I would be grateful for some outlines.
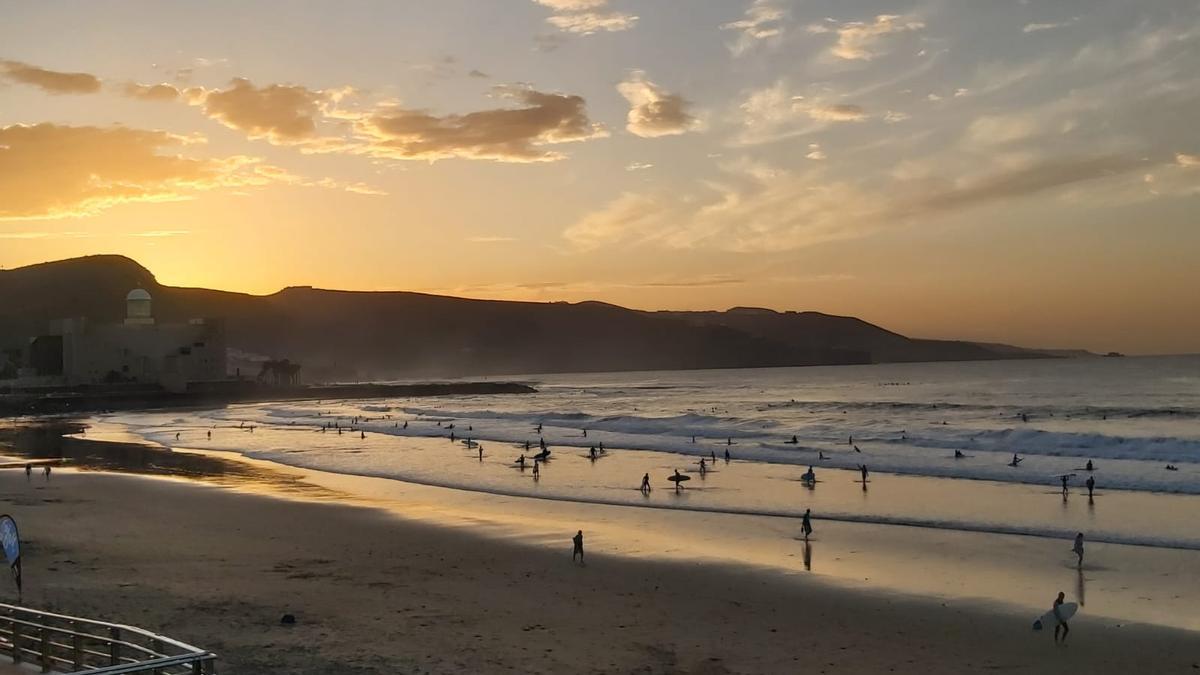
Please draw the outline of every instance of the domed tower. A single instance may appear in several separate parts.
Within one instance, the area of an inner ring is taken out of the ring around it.
[[[152,311],[152,296],[146,291],[140,287],[129,292],[126,297],[126,303],[127,311],[125,321],[125,325],[151,325],[155,323]]]

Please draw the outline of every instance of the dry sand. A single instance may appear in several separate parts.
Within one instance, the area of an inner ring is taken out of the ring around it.
[[[1148,672],[1200,672],[1200,633],[1128,625],[1120,628],[1084,617],[1075,622],[1070,647],[1056,648],[1048,635],[1029,632],[1029,618],[974,602],[929,600],[846,588],[760,568],[636,559],[589,550],[585,567],[570,562],[570,530],[562,533],[562,551],[482,537],[464,527],[441,527],[370,507],[339,505],[337,493],[294,486],[312,501],[263,496],[194,481],[88,472],[57,471],[49,482],[12,470],[0,472],[0,495],[23,529],[26,605],[139,625],[220,653],[222,673],[782,673]],[[291,627],[278,623],[282,613],[294,613],[299,621]]]

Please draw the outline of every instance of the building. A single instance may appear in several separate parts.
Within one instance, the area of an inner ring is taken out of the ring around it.
[[[219,319],[194,319],[180,323],[158,323],[154,317],[152,296],[145,289],[137,288],[126,295],[126,317],[122,323],[98,324],[82,318],[51,320],[49,333],[30,340],[27,362],[32,373],[40,379],[50,377],[68,385],[99,383],[132,383],[158,384],[172,391],[184,391],[191,382],[222,380],[226,378],[226,343],[224,322]]]

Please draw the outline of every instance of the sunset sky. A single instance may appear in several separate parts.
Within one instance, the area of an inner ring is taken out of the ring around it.
[[[290,284],[368,290],[394,289],[525,300],[602,300],[639,308],[716,309],[747,305],[854,315],[908,335],[1148,353],[1200,351],[1200,3],[1196,0],[937,0],[906,2],[787,0],[441,0],[313,2],[0,2],[0,267],[96,253],[126,254],[150,268],[161,282],[268,294]]]

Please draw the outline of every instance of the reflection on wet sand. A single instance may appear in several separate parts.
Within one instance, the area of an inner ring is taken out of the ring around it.
[[[315,499],[330,499],[342,496],[339,492],[303,481],[296,476],[247,463],[209,455],[177,451],[148,444],[128,442],[95,441],[82,437],[86,425],[70,420],[54,420],[45,422],[20,422],[0,424],[0,450],[34,463],[60,462],[81,471],[102,471],[183,478],[227,486],[245,487],[249,484],[258,484],[286,494]]]

